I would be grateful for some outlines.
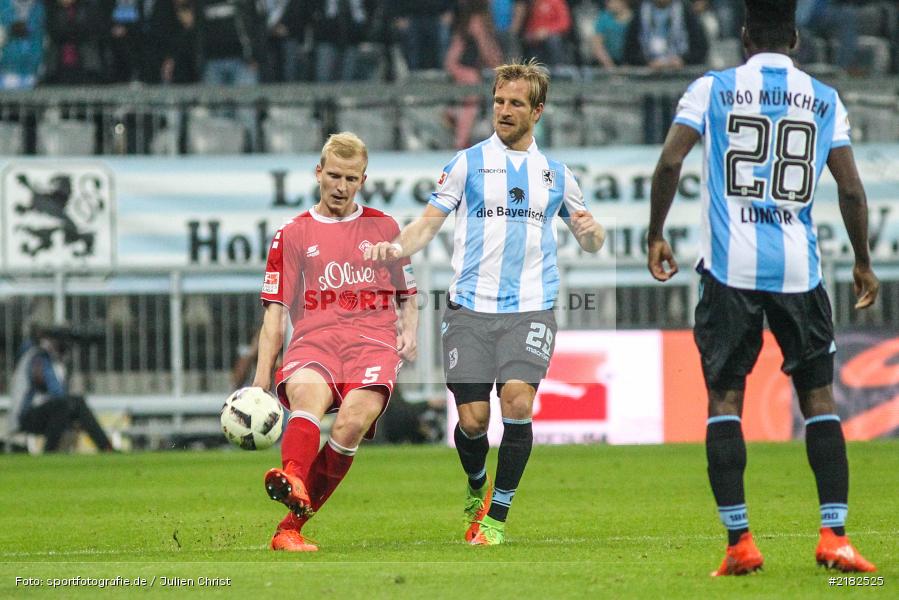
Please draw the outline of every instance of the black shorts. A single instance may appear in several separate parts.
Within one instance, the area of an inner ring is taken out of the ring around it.
[[[536,390],[540,381],[546,374],[553,351],[557,327],[553,310],[512,313],[481,313],[450,303],[445,311],[441,329],[445,376],[448,389],[453,392],[457,404],[489,399],[490,392],[495,383],[498,394],[505,382],[515,379],[530,383]]]
[[[700,353],[704,377],[708,389],[743,389],[739,384],[752,371],[761,349],[764,318],[776,339],[784,357],[782,369],[788,376],[820,359],[831,356],[835,349],[831,305],[823,283],[810,291],[798,293],[779,293],[739,289],[723,285],[706,271],[701,274],[700,299],[695,311],[694,338]]]

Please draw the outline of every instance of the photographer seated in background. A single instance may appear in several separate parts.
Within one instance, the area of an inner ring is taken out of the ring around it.
[[[66,361],[70,346],[75,337],[71,329],[64,327],[40,327],[33,330],[32,337],[25,342],[15,367],[11,384],[12,409],[10,413],[11,429],[45,436],[44,452],[58,452],[63,435],[78,425],[87,433],[99,450],[110,451],[114,448],[82,396],[77,396],[69,394]]]

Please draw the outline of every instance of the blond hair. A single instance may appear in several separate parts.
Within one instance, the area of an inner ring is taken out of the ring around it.
[[[346,159],[350,159],[361,156],[363,160],[363,173],[367,167],[368,159],[367,148],[362,140],[356,134],[346,131],[330,135],[322,148],[320,162],[321,166],[324,166],[327,155],[334,155],[340,158]]]
[[[494,95],[498,86],[504,83],[524,79],[530,85],[529,100],[533,109],[541,104],[545,104],[550,79],[547,67],[533,58],[527,61],[501,65],[494,69],[495,75],[493,90]]]

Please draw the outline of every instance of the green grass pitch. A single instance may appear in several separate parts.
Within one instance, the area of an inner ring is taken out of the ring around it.
[[[851,482],[849,532],[857,547],[880,567],[883,587],[830,587],[827,578],[838,573],[817,568],[813,556],[819,520],[814,482],[801,443],[750,445],[746,485],[751,526],[766,560],[763,572],[747,577],[713,579],[707,576],[722,559],[725,540],[706,480],[704,450],[701,445],[536,447],[506,525],[508,545],[491,548],[468,547],[462,540],[461,513],[464,481],[454,450],[438,447],[363,447],[347,479],[306,530],[321,546],[315,554],[272,553],[266,546],[283,509],[264,495],[263,471],[279,462],[278,450],[155,453],[101,456],[0,456],[0,597],[132,597],[155,591],[184,596],[315,598],[788,598],[899,597],[899,441],[850,444]],[[47,588],[49,579],[79,577],[156,579],[150,588]],[[229,587],[199,587],[200,577],[232,579]],[[162,577],[189,579],[195,587],[162,587]],[[16,585],[16,577],[41,579],[43,587]]]

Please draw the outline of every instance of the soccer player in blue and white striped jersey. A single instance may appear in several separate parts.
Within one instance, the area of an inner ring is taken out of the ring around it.
[[[584,251],[598,252],[606,234],[585,207],[583,196],[569,168],[538,151],[532,132],[543,111],[550,78],[543,67],[533,62],[498,66],[493,88],[494,136],[456,155],[443,171],[436,190],[422,216],[404,229],[394,243],[377,243],[365,255],[379,261],[413,255],[433,238],[451,211],[456,213],[452,263],[454,271],[442,327],[445,379],[458,407],[459,421],[454,437],[462,465],[469,479],[466,507],[466,540],[475,545],[502,544],[507,513],[528,460],[533,442],[532,406],[540,380],[544,377],[553,351],[556,326],[552,310],[560,287],[554,217],[561,216]],[[500,397],[504,427],[493,490],[486,473],[487,434],[490,412],[489,400],[494,384]]]
[[[694,331],[710,399],[706,441],[709,478],[722,522],[728,531],[727,557],[714,575],[742,574],[760,568],[763,560],[750,535],[743,485],[746,451],[741,426],[745,381],[759,354],[765,317],[784,355],[783,371],[791,376],[806,423],[806,452],[817,482],[821,514],[820,540],[816,553],[817,562],[846,571],[871,571],[875,568],[856,551],[845,536],[848,492],[848,468],[844,439],[832,392],[834,340],[829,299],[823,285],[820,252],[811,212],[816,184],[826,164],[837,183],[840,208],[855,255],[854,277],[859,309],[872,305],[880,288],[868,254],[866,198],[851,151],[847,113],[836,91],[795,68],[787,53],[796,46],[795,0],[746,0],[746,21],[742,36],[749,60],[740,67],[706,74],[690,86],[682,98],[652,181],[648,268],[658,281],[667,281],[678,271],[675,259],[663,235],[664,221],[673,200],[683,158],[701,138],[704,143],[701,246],[697,268],[702,277]]]

